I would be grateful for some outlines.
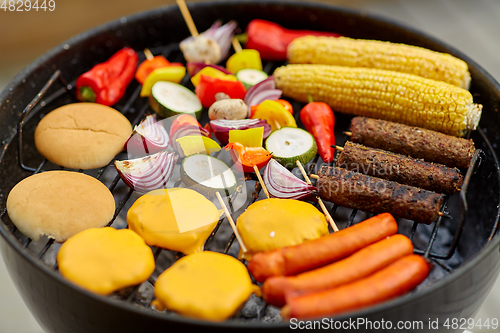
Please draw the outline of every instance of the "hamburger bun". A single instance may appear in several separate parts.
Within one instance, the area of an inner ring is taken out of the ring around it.
[[[132,127],[127,118],[118,111],[110,107],[94,103],[74,103],[57,108],[46,115],[39,123],[35,131],[35,145],[40,154],[55,164],[72,169],[92,169],[106,166],[124,148],[124,144],[132,133]]]
[[[8,214],[11,220],[22,233],[33,240],[37,240],[44,235],[54,239],[58,242],[63,242],[74,234],[87,229],[105,226],[112,219],[115,209],[115,202],[113,196],[107,187],[100,181],[90,176],[81,173],[69,171],[49,171],[30,176],[18,183],[9,193],[6,205]]]

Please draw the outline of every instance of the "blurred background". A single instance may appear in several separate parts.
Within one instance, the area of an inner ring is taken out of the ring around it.
[[[16,12],[0,9],[0,92],[13,77],[39,56],[71,37],[103,23],[134,13],[163,6],[175,5],[175,0],[143,0],[139,1],[121,0],[53,0],[55,4],[55,11],[31,11]],[[500,79],[500,39],[498,35],[500,28],[500,1],[492,0],[345,0],[320,1],[315,1],[361,10],[398,21],[425,32],[443,41],[468,55],[499,81]],[[31,315],[16,290],[0,257],[0,333],[39,333],[43,332]],[[476,318],[490,319],[495,318],[500,319],[500,279],[488,297]],[[195,1],[187,0],[188,4]]]

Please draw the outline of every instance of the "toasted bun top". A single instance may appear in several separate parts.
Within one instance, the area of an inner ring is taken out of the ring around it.
[[[132,127],[128,119],[118,111],[110,107],[94,103],[75,103],[63,106],[52,111],[41,120],[35,131],[35,143],[39,152],[50,161],[61,166],[76,169],[91,169],[106,166],[124,147],[126,141],[132,133]]]
[[[80,231],[95,227],[101,227],[110,222],[114,214],[115,202],[112,194],[104,184],[95,178],[81,173],[68,171],[49,171],[28,177],[17,184],[9,193],[6,204],[9,217],[19,230],[29,238],[36,240],[45,235],[59,242],[63,242],[68,238]]]

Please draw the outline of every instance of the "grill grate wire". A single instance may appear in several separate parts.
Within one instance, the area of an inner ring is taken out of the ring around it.
[[[67,93],[76,101],[73,91],[74,83],[68,84],[60,70],[56,70],[40,91],[26,107],[23,111],[18,124],[16,133],[18,145],[17,151],[19,167],[34,174],[44,171],[47,160],[45,159],[36,167],[27,166],[24,162],[23,145],[23,130],[25,123],[51,103]],[[415,248],[414,252],[430,259],[450,273],[452,268],[436,259],[446,260],[451,258],[455,252],[466,220],[467,208],[466,191],[474,171],[481,161],[481,152],[478,148],[464,178],[464,182],[460,194],[460,203],[461,213],[458,219],[458,226],[448,252],[443,254],[432,252],[432,248],[437,237],[438,231],[445,217],[439,217],[435,222],[427,244],[423,250]],[[149,108],[148,102],[139,98],[141,86],[137,86],[135,90],[131,93],[124,105],[119,111],[126,115],[130,113],[134,104],[142,105],[133,120],[132,125],[138,124],[145,116]],[[111,226],[133,193],[133,189],[129,189],[119,200],[113,217],[107,226]],[[246,207],[258,200],[261,193],[261,187],[254,175],[247,175],[246,183],[254,182],[255,188],[251,199],[247,202]],[[131,303],[136,297],[142,285],[127,288],[124,301]],[[217,234],[226,217],[222,216],[206,242],[204,249],[208,248]],[[41,261],[54,243],[54,239],[49,239],[35,257]],[[169,45],[163,48],[162,53],[167,59],[171,53],[178,52],[178,45]],[[319,156],[317,154],[307,169],[309,174],[317,173]],[[353,209],[350,214],[345,227],[352,226],[358,213],[358,209]],[[114,192],[121,178],[117,173],[108,188],[116,196]],[[235,240],[235,236],[232,232],[223,251],[227,254]],[[113,161],[97,171],[96,179],[100,179],[108,167],[113,166]],[[413,242],[417,231],[418,223],[414,222],[410,231],[409,237]],[[333,217],[340,206],[336,204],[326,203],[327,207],[331,205],[329,209]],[[163,251],[172,252],[153,246],[155,262]],[[63,86],[50,95],[45,97],[50,88],[54,86],[58,82]],[[273,70],[274,65],[271,61],[264,65],[264,70],[269,73]],[[31,239],[27,238],[20,243],[25,249],[32,243]],[[235,213],[231,203],[237,192],[228,198],[230,212]],[[0,217],[3,221],[6,217],[6,206],[1,210]],[[259,320],[263,317],[267,308],[267,303],[259,313]],[[155,278],[151,277],[145,284],[154,285]],[[12,235],[18,231],[15,225],[11,230]],[[51,268],[58,270],[57,261]],[[150,306],[152,299],[142,305]],[[444,201],[442,211],[446,208],[447,200]],[[187,76],[182,83],[186,84],[189,80]],[[177,259],[183,255],[180,253],[176,253]],[[1,158],[8,147],[4,147]],[[178,186],[181,182],[180,180],[173,186]],[[374,214],[366,214],[371,217]]]

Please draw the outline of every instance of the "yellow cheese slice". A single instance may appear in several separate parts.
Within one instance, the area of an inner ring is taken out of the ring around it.
[[[139,284],[147,280],[154,270],[155,266],[154,256],[150,247],[146,245],[143,239],[134,232],[128,229],[118,230],[109,227],[88,229],[69,238],[61,247],[57,255],[58,266],[62,276],[83,288],[100,295],[106,295],[123,288]]]
[[[155,305],[159,308],[163,307],[189,317],[213,321],[223,321],[229,318],[239,309],[252,293],[257,291],[258,287],[252,284],[247,268],[238,260],[228,255],[206,251],[183,257],[162,273],[157,279],[155,285],[155,294],[156,300]]]
[[[131,207],[127,213],[127,219],[130,229],[136,232],[145,240],[148,245],[155,246],[189,254],[203,251],[203,245],[218,222],[220,214],[216,206],[202,195],[194,190],[182,188],[171,188],[169,189],[161,189],[152,191],[140,197]]]
[[[248,209],[240,215],[237,221],[237,228],[244,243],[248,251],[245,253],[240,253],[240,258],[244,258],[250,260],[255,253],[272,250],[277,248],[296,245],[305,241],[318,238],[328,234],[328,226],[324,215],[316,208],[311,204],[301,201],[289,199],[280,199],[272,198],[258,201],[248,207]]]

